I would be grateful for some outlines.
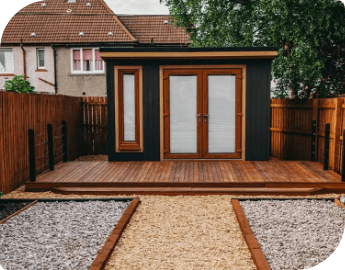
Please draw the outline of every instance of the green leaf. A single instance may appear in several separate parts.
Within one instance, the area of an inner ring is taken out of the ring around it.
[[[27,93],[34,94],[34,89],[36,89],[32,86],[31,86],[29,81],[24,79],[24,76],[20,75],[21,76],[16,76],[11,80],[6,80],[4,86],[5,90],[11,92],[23,93]]]
[[[272,62],[271,77],[279,82],[280,96],[284,96],[292,86],[296,94],[302,90],[306,82],[303,78],[308,78],[308,84],[311,89],[317,89],[317,93],[320,97],[329,95],[332,90],[331,85],[338,85],[337,92],[345,92],[345,5],[337,0],[258,0],[254,1],[246,0],[162,0],[169,7],[170,15],[174,20],[174,24],[185,28],[190,35],[193,42],[190,47],[212,47],[271,46],[278,47],[279,51],[277,58]],[[285,51],[282,46],[292,44]],[[324,83],[321,78],[328,78]],[[328,55],[332,58],[330,62]]]

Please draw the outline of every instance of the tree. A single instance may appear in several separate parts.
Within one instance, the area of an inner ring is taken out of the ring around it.
[[[25,93],[34,94],[34,91],[35,87],[31,86],[29,81],[24,79],[24,76],[16,76],[11,80],[6,80],[4,86],[5,90],[10,92]]]
[[[308,97],[311,91],[315,91],[317,97],[326,97],[335,92],[345,92],[345,7],[341,1],[334,0],[190,0],[162,0],[168,6],[175,25],[186,28],[193,42],[191,46],[200,47],[233,47],[270,46],[279,48],[278,55],[272,64],[272,78],[278,82],[277,96],[286,97],[289,91],[300,97]]]

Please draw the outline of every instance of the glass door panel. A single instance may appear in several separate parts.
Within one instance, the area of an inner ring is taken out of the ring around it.
[[[124,123],[124,141],[135,141],[135,119],[135,75],[133,74],[124,74],[123,77],[123,93]]]
[[[170,154],[196,154],[198,151],[198,144],[197,140],[198,136],[197,116],[197,76],[169,76],[170,112]]]
[[[208,75],[208,116],[206,116],[208,121],[208,153],[212,154],[229,153],[235,153],[236,107],[236,75]]]

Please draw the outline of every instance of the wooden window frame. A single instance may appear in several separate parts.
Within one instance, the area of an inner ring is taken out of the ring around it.
[[[116,148],[116,152],[143,152],[143,117],[142,94],[142,66],[119,66],[115,68],[115,123],[116,143],[115,141]],[[135,79],[135,116],[136,114],[135,123],[135,141],[124,141],[124,117],[123,94],[123,74],[133,74]]]

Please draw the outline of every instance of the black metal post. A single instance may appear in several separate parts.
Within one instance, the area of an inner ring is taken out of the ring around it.
[[[67,162],[68,161],[67,144],[67,131],[66,122],[64,119],[62,122],[62,141],[63,157],[63,162]]]
[[[329,162],[329,143],[330,129],[330,125],[331,124],[327,123],[325,125],[325,135],[324,152],[324,170],[328,170]]]
[[[311,141],[311,161],[314,162],[315,160],[315,150],[316,144],[315,146],[316,138],[316,121],[314,118],[312,121]]]
[[[48,143],[48,147],[49,163],[49,169],[52,171],[54,171],[54,150],[53,135],[53,131],[52,126],[51,124],[47,124]]]
[[[343,162],[342,166],[341,181],[344,182],[345,182],[345,128],[343,131]]]
[[[36,181],[36,173],[35,154],[35,148],[34,131],[33,129],[29,129],[28,133],[29,145],[29,159],[30,177],[30,181],[32,182]]]

